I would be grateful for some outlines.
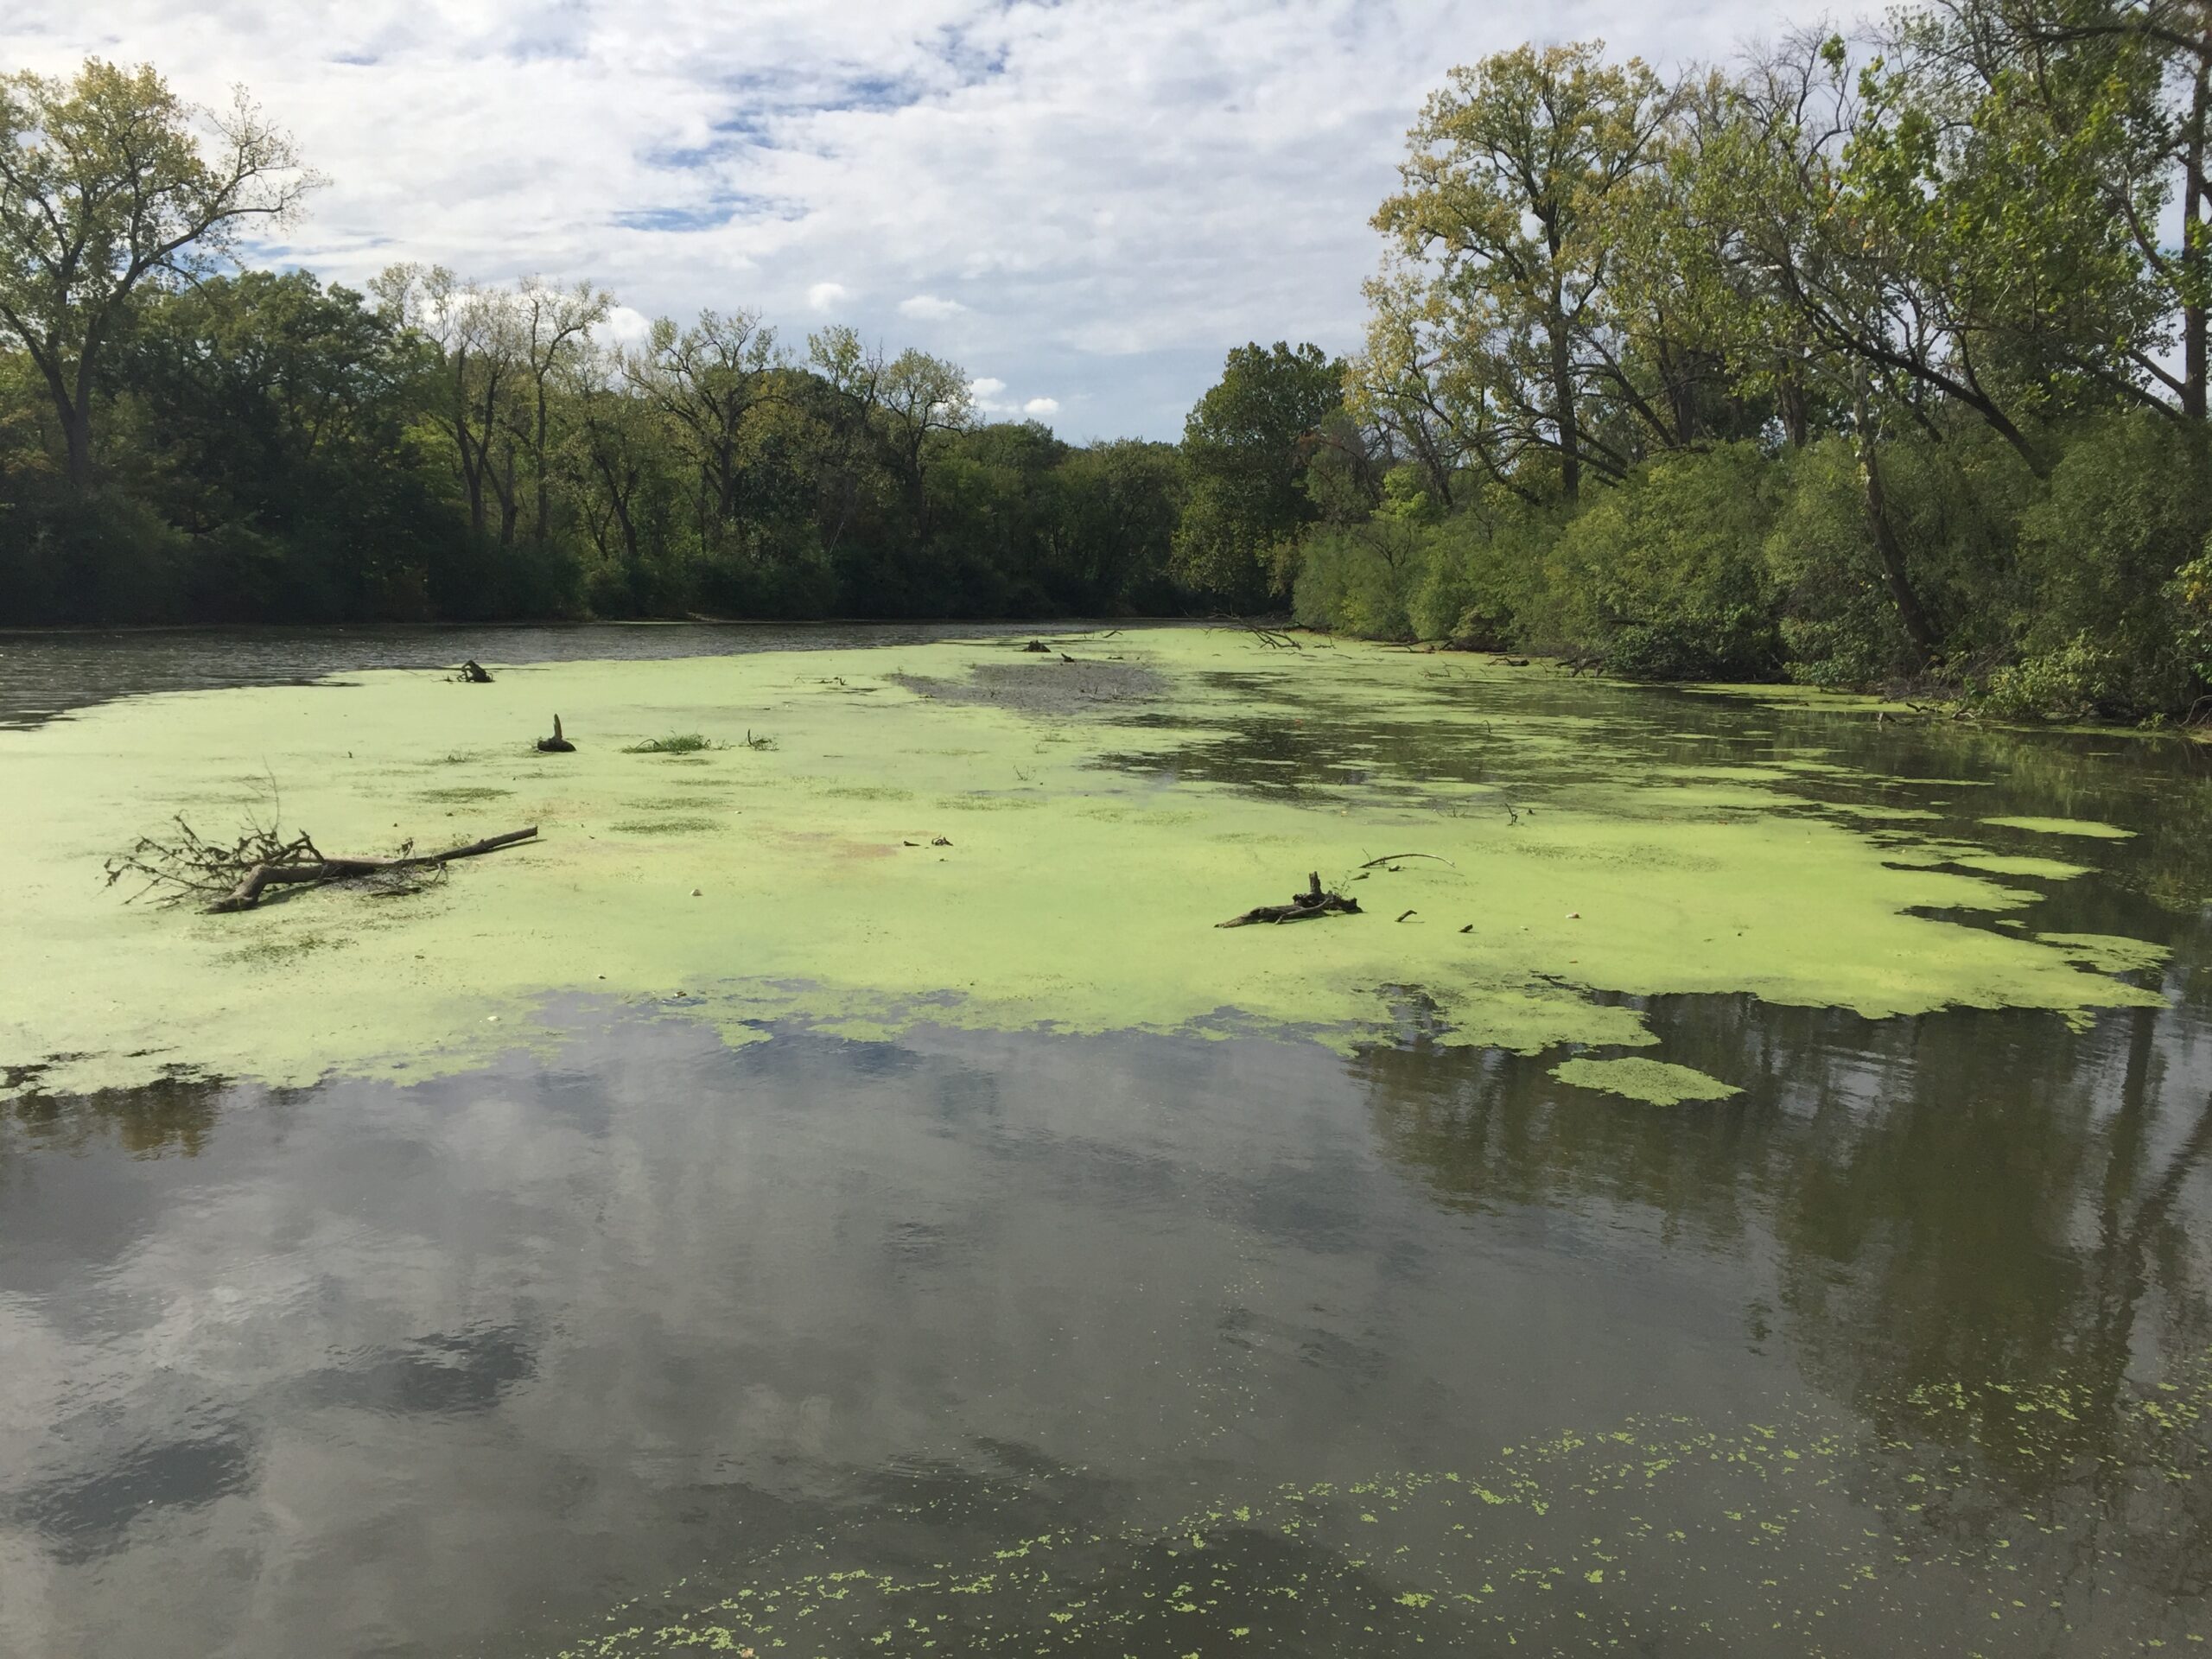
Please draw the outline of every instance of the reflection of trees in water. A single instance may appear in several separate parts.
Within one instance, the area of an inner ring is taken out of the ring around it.
[[[33,1092],[0,1103],[0,1172],[16,1157],[41,1151],[73,1151],[105,1141],[136,1156],[157,1156],[171,1153],[196,1157],[207,1144],[231,1085],[220,1080],[180,1077],[134,1090],[102,1090],[81,1095],[51,1096]]]
[[[1847,1398],[1884,1441],[1921,1448],[1896,1461],[1900,1482],[1964,1449],[1976,1455],[1936,1487],[1922,1522],[1974,1534],[2018,1524],[2024,1506],[2063,1529],[2069,1592],[2125,1558],[2129,1579],[2171,1595],[2203,1593],[2212,1573],[2212,1469],[2204,1408],[2212,1403],[2212,1273],[2202,1177],[2212,1154],[2212,1101],[2177,1071],[2179,1012],[2140,1009],[2077,1035],[2048,1015],[1973,1013],[1872,1024],[1835,1011],[1774,1009],[1739,998],[1664,1000],[1649,1010],[1666,1056],[1745,1085],[1744,1096],[1709,1106],[1662,1109],[1599,1101],[1559,1085],[1539,1060],[1417,1046],[1361,1057],[1381,1143],[1455,1206],[1643,1206],[1658,1213],[1669,1236],[1720,1244],[1764,1237],[1794,1351],[1809,1382]],[[1900,1484],[1881,1500],[1902,1506],[1916,1495]]]

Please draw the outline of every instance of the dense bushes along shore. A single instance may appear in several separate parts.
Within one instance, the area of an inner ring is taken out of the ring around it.
[[[1495,491],[1447,515],[1415,493],[1365,518],[1308,531],[1296,562],[1294,614],[1309,626],[1387,639],[1433,639],[1556,652],[1629,677],[1796,681],[1836,688],[1917,683],[2014,718],[2186,717],[2212,677],[2212,499],[2200,436],[2142,414],[2084,418],[2067,433],[2049,478],[2037,478],[2010,449],[1975,435],[1885,447],[1885,503],[1942,656],[1917,658],[1871,546],[1859,466],[1849,439],[1834,435],[1777,454],[1745,441],[1651,458],[1572,510]]]

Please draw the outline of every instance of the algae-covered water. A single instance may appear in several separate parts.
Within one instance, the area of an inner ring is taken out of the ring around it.
[[[2122,1652],[2212,1639],[2212,789],[2202,751],[2171,740],[1992,730],[1840,699],[1637,690],[1471,658],[1161,629],[982,637],[651,630],[262,641],[243,665],[218,639],[0,643],[0,1653],[33,1655],[1078,1654]],[[448,844],[535,823],[540,836],[413,894],[311,892],[242,917],[124,903],[100,861],[179,812],[211,833],[274,817],[338,852]],[[1282,929],[1212,925],[1301,887],[1315,871],[1363,912]],[[493,664],[489,687],[423,671],[467,654]],[[558,711],[577,753],[532,749]]]

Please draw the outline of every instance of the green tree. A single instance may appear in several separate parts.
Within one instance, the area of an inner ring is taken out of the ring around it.
[[[143,285],[199,278],[233,251],[248,224],[283,220],[318,181],[302,167],[289,138],[265,120],[241,91],[229,111],[212,115],[181,100],[149,66],[127,70],[93,58],[67,81],[22,71],[0,78],[0,324],[22,345],[40,372],[63,435],[67,478],[81,492],[93,479],[92,394],[102,357],[121,328],[128,304]]]
[[[442,369],[440,391],[432,400],[435,423],[453,448],[466,501],[470,532],[480,539],[487,536],[488,493],[499,502],[501,544],[512,542],[518,514],[514,434],[524,423],[517,404],[526,358],[513,313],[503,295],[461,280],[447,268],[399,264],[388,268],[371,284],[385,317],[430,346]]]
[[[1371,303],[1439,336],[1439,355],[1464,383],[1453,401],[1489,412],[1492,470],[1508,472],[1523,448],[1551,452],[1562,493],[1574,497],[1586,466],[1618,478],[1634,457],[1596,430],[1585,409],[1593,388],[1620,389],[1627,373],[1605,327],[1617,243],[1632,180],[1656,162],[1675,100],[1640,60],[1608,66],[1597,42],[1538,48],[1525,46],[1454,70],[1410,131],[1400,191],[1384,201],[1373,221],[1393,242],[1393,264],[1370,289]]]
[[[136,453],[118,475],[187,535],[179,567],[183,601],[193,615],[236,619],[420,615],[424,605],[425,558],[449,537],[450,509],[406,437],[431,365],[420,341],[399,333],[348,289],[322,285],[308,272],[251,271],[149,296],[106,360],[114,427]]]
[[[646,348],[626,360],[631,387],[662,414],[675,442],[697,471],[702,539],[711,540],[734,528],[739,518],[748,450],[749,424],[756,410],[779,395],[781,361],[774,333],[755,312],[740,311],[727,315],[708,309],[687,329],[665,318],[655,321]]]
[[[551,488],[554,479],[552,413],[556,385],[573,365],[590,359],[591,331],[605,321],[613,302],[611,296],[584,281],[563,289],[532,278],[519,283],[512,300],[524,372],[528,382],[525,418],[517,435],[531,455],[534,494],[533,539],[542,546],[549,540]]]
[[[967,373],[958,365],[910,348],[878,369],[873,376],[874,412],[887,443],[910,491],[918,528],[925,537],[928,531],[929,514],[925,476],[930,434],[963,430],[973,418],[973,398]]]
[[[1313,345],[1278,343],[1266,349],[1253,342],[1230,351],[1221,380],[1203,396],[1186,420],[1182,448],[1191,487],[1175,545],[1176,574],[1184,583],[1242,607],[1256,603],[1264,594],[1268,558],[1320,514],[1306,480],[1324,439],[1324,427],[1343,405],[1344,366]]]

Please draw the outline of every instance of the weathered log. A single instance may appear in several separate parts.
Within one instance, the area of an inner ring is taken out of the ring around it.
[[[560,716],[556,713],[553,720],[554,730],[551,737],[537,740],[536,747],[538,751],[548,753],[573,753],[575,746],[563,736]]]
[[[408,869],[441,868],[451,861],[482,855],[537,836],[537,826],[530,826],[436,853],[389,859],[339,858],[258,863],[248,871],[232,892],[209,906],[209,913],[230,913],[254,907],[269,887],[283,885],[316,885]]]
[[[493,676],[480,664],[474,659],[466,660],[454,677],[459,682],[474,683],[488,683],[493,682]]]
[[[1323,889],[1317,872],[1309,874],[1309,887],[1305,893],[1296,894],[1285,905],[1261,906],[1216,925],[1221,929],[1259,924],[1278,925],[1335,914],[1362,913],[1357,900]]]

